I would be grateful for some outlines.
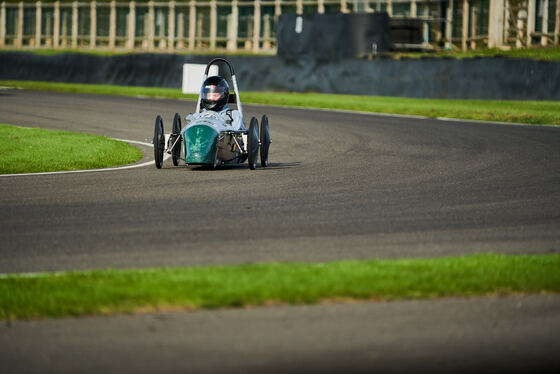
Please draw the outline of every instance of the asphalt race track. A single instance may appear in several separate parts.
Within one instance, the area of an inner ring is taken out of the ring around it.
[[[272,139],[269,168],[250,171],[246,165],[209,170],[174,167],[169,159],[159,171],[153,165],[129,170],[55,175],[0,177],[0,273],[120,267],[155,267],[281,261],[326,261],[349,259],[447,256],[482,252],[517,253],[560,253],[560,128],[461,122],[245,105],[245,117],[269,115]],[[560,368],[556,350],[560,342],[560,297],[552,295],[509,298],[331,305],[60,320],[6,323],[0,327],[0,359],[16,372],[39,371],[49,366],[59,372],[145,371],[323,371],[362,370],[407,371],[413,367],[446,372],[459,366],[470,371],[523,369],[528,371]],[[195,105],[187,101],[0,90],[0,123],[77,131],[151,143],[155,114],[163,114],[166,132],[176,111],[184,117]],[[152,149],[144,146],[144,162],[151,160]],[[189,360],[179,362],[182,351]]]

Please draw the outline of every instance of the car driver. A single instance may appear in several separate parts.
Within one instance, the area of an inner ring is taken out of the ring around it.
[[[217,112],[224,120],[228,125],[232,126],[232,130],[240,130],[243,126],[241,116],[238,110],[231,110],[227,105],[229,97],[229,86],[226,80],[219,76],[211,76],[206,79],[203,84],[201,90],[201,112],[210,111]]]

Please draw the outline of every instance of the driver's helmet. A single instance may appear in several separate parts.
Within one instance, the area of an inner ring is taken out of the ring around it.
[[[206,79],[203,84],[201,90],[201,103],[203,108],[210,110],[217,111],[221,111],[223,107],[227,104],[229,96],[229,86],[226,80],[219,76],[211,76]]]

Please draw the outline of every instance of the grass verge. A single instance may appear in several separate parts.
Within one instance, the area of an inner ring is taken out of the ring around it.
[[[434,52],[414,52],[394,53],[393,57],[397,59],[402,58],[423,58],[427,57],[432,58],[455,58],[459,59],[470,58],[484,58],[493,57],[516,58],[521,58],[546,61],[560,61],[560,47],[554,47],[544,48],[534,47],[532,48],[514,48],[507,50],[496,48],[487,48],[464,51],[465,52],[459,50],[453,51],[442,50]]]
[[[296,263],[280,263],[184,268],[170,268],[135,270],[107,270],[11,275],[0,277],[0,319],[20,319],[42,317],[55,317],[152,311],[161,308],[185,308],[200,309],[250,306],[274,303],[303,304],[329,300],[368,299],[385,300],[431,298],[457,296],[461,297],[526,293],[560,292],[560,255],[509,255],[486,254],[447,258],[353,261],[344,261],[318,264]]]
[[[241,96],[244,103],[248,103],[309,108],[348,110],[379,113],[400,114],[425,116],[434,118],[439,117],[534,124],[560,125],[560,101],[514,101],[468,100],[419,99],[406,98],[307,93],[242,92]],[[180,89],[149,87],[118,86],[27,81],[0,81],[0,86],[17,87],[25,89],[79,93],[138,96],[179,99],[196,99],[197,95],[183,95]]]
[[[103,168],[135,162],[141,158],[142,154],[140,150],[123,142],[100,136],[34,128],[18,127],[0,123],[0,174],[24,173]]]

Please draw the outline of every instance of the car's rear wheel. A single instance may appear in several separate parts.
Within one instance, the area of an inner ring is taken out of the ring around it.
[[[270,136],[268,119],[266,115],[263,115],[261,120],[260,129],[260,152],[261,166],[266,167],[269,165],[268,160],[269,147],[271,143],[271,139]]]
[[[256,168],[257,164],[259,147],[259,143],[258,122],[256,118],[252,116],[250,123],[249,131],[248,136],[248,161],[250,169],[253,170]]]
[[[155,165],[159,170],[162,166],[163,162],[163,158],[165,138],[162,119],[160,115],[158,115],[155,120],[154,135],[153,140]]]
[[[181,119],[180,114],[176,113],[173,120],[172,134],[170,139],[171,145],[175,144],[172,150],[172,159],[174,166],[178,166],[180,158],[181,150],[181,141],[176,141],[180,137],[181,127]]]

